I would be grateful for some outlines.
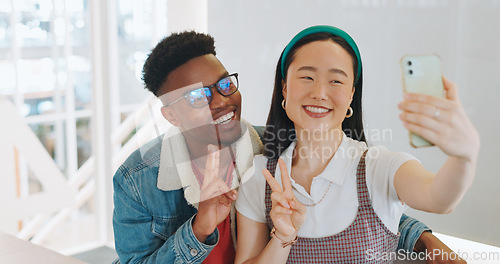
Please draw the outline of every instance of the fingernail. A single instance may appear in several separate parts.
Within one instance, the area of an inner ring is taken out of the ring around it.
[[[235,201],[237,199],[237,195],[235,194],[233,194],[232,197]]]
[[[209,143],[208,147],[207,147],[209,152],[212,153],[216,151],[216,149],[214,145],[210,144]]]
[[[405,93],[403,97],[406,99],[410,99],[411,97],[411,95],[407,93]]]

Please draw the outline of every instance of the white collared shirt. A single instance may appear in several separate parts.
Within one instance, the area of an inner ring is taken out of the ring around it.
[[[313,178],[309,195],[302,186],[291,179],[294,194],[298,200],[305,204],[315,204],[322,198],[331,182],[332,183],[322,202],[314,206],[307,208],[306,220],[297,234],[302,237],[314,238],[330,236],[339,233],[348,227],[354,220],[357,212],[358,204],[356,185],[356,169],[362,154],[368,148],[365,143],[351,139],[344,134],[341,144],[333,157],[323,172]],[[394,174],[403,163],[416,158],[406,153],[388,151],[384,146],[374,146],[369,148],[366,158],[366,179],[371,201],[375,212],[391,232],[397,233],[400,218],[407,206],[399,201],[393,182]],[[253,167],[247,171],[243,177],[236,203],[236,209],[245,216],[255,221],[265,223],[265,185],[266,181],[261,171],[266,168],[267,159],[263,155],[259,155],[254,158]],[[293,150],[295,146],[295,141],[281,155],[287,166],[290,173]],[[278,165],[275,173],[277,182],[281,184],[280,170]]]

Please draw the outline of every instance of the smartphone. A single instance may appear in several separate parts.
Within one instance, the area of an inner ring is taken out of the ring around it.
[[[416,93],[445,98],[445,93],[443,85],[441,66],[441,59],[436,55],[406,55],[402,57],[400,62],[402,71],[403,83],[403,88],[405,93]],[[429,146],[433,146],[433,144],[418,135],[414,133],[410,132],[409,135],[410,144],[416,148]]]

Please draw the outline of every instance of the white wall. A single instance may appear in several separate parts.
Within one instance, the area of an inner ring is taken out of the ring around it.
[[[218,55],[229,72],[239,72],[243,102],[243,117],[255,124],[265,124],[270,103],[275,67],[282,49],[295,34],[306,27],[317,24],[330,24],[344,29],[352,35],[359,45],[364,66],[364,111],[367,129],[391,129],[393,135],[373,142],[382,143],[392,150],[405,151],[415,155],[429,169],[436,172],[446,157],[436,148],[414,150],[409,146],[406,132],[398,118],[397,103],[402,99],[401,74],[398,63],[401,56],[408,53],[438,53],[442,59],[444,74],[458,84],[461,98],[468,114],[481,134],[482,145],[476,180],[458,208],[450,215],[437,215],[412,211],[407,212],[423,221],[437,232],[500,246],[500,176],[496,167],[500,144],[496,134],[500,127],[500,17],[500,0],[458,1],[440,0],[402,1],[376,0],[340,1],[318,0],[254,0],[250,1],[210,0],[208,4],[208,32],[215,37]]]
[[[207,0],[167,0],[167,6],[168,32],[178,32],[186,30],[194,30],[200,32],[207,32]]]

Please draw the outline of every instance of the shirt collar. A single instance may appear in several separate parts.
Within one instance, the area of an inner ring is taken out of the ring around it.
[[[191,165],[191,161],[185,140],[180,130],[176,127],[171,127],[167,132],[162,142],[157,181],[157,186],[160,190],[167,191],[184,189],[184,195],[187,201],[196,207],[200,197],[199,188],[199,183],[194,173]],[[258,134],[252,126],[247,122],[241,119],[242,133],[242,137],[232,144],[235,149],[235,170],[233,170],[233,179],[231,182],[231,188],[238,188],[240,177],[246,170],[252,166],[254,155],[262,153],[263,147],[262,143]]]
[[[357,165],[355,161],[356,155],[353,153],[358,153],[357,148],[360,147],[357,143],[360,143],[348,137],[343,132],[342,141],[339,147],[329,163],[323,172],[317,176],[332,182],[338,185],[343,185],[345,179],[349,173],[353,166]],[[292,162],[293,152],[296,146],[296,140],[279,156],[285,161],[289,173],[291,170],[291,166]],[[276,173],[275,175],[280,176],[281,175]],[[279,177],[279,182],[281,182],[281,178]],[[279,172],[279,168],[277,168],[277,172]]]

